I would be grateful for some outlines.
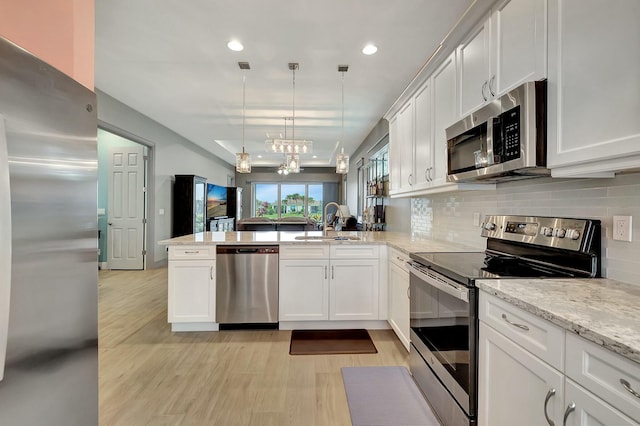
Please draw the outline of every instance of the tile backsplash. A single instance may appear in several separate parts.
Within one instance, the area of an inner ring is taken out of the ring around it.
[[[569,179],[541,178],[499,183],[494,191],[466,191],[437,194],[411,199],[411,230],[414,237],[459,242],[481,250],[485,247],[485,239],[480,236],[480,228],[473,224],[474,213],[479,213],[482,221],[488,214],[572,217],[598,219],[602,221],[602,252],[603,276],[634,284],[640,285],[640,173],[620,174],[612,179]],[[612,220],[614,215],[633,216],[632,243],[612,240]]]

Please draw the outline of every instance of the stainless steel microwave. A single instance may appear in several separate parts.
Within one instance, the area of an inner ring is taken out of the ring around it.
[[[447,180],[451,182],[480,181],[494,182],[502,180],[551,175],[546,166],[546,81],[526,82],[493,101],[446,129],[448,166]]]

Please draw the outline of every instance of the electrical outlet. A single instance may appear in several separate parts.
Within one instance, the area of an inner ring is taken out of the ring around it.
[[[614,240],[630,242],[632,241],[632,216],[613,216],[613,238]]]

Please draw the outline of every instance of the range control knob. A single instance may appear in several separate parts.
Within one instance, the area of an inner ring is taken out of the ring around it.
[[[485,223],[484,223],[483,227],[485,230],[492,231],[496,229],[496,227],[495,223],[489,222]]]
[[[579,231],[575,229],[570,229],[566,231],[566,237],[573,240],[576,240],[580,238],[580,231]]]
[[[566,234],[566,230],[563,228],[554,228],[553,231],[553,236],[559,238],[564,238]]]
[[[548,227],[544,226],[546,227],[542,227],[540,233],[545,236],[550,237],[553,235],[553,228]]]

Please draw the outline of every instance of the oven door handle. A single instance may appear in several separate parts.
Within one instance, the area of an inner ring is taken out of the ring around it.
[[[427,284],[462,301],[469,302],[469,289],[461,285],[460,287],[444,282],[439,281],[435,278],[431,277],[416,267],[412,264],[410,264],[410,273],[414,274],[418,278]]]

